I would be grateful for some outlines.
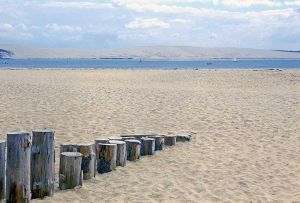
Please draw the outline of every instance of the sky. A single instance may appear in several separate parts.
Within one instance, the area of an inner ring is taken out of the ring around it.
[[[155,46],[159,45],[170,46],[224,47],[300,50],[300,0],[110,0],[78,1],[74,0],[66,1],[60,0],[56,1],[40,0],[0,0],[0,44],[13,44],[49,48],[81,48],[92,49],[119,48],[139,46]]]

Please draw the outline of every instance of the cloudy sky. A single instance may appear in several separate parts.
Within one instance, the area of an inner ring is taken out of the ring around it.
[[[97,48],[95,49],[142,46],[166,45],[170,46],[177,45],[211,47],[240,47],[270,49],[281,49],[300,50],[300,0],[109,0],[79,1],[73,0],[69,1],[27,0],[0,0],[0,44],[19,44],[40,47],[71,48]]]

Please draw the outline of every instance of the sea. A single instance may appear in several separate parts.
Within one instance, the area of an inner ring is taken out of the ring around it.
[[[98,69],[112,68],[121,69],[167,69],[234,69],[295,69],[300,68],[300,59],[293,60],[287,59],[238,59],[234,60],[224,59],[201,60],[197,61],[182,61],[160,60],[150,60],[128,59],[0,59],[0,68],[33,68],[40,69],[44,68],[51,69],[69,68],[74,69],[87,69],[85,68]]]

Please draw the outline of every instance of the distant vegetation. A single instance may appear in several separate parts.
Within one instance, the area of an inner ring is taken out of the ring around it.
[[[0,59],[3,58],[8,58],[13,56],[14,54],[14,53],[8,50],[0,49]]]

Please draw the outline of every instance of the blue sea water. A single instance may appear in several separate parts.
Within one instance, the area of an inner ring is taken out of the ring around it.
[[[97,68],[101,69],[106,68],[119,68],[123,69],[132,68],[140,68],[163,69],[197,69],[195,68],[204,69],[210,69],[227,68],[240,69],[238,68],[247,69],[263,69],[267,68],[282,69],[291,69],[300,68],[300,59],[294,60],[287,60],[285,59],[281,60],[278,59],[274,60],[268,59],[252,60],[254,59],[248,60],[245,59],[236,61],[228,60],[212,60],[190,61],[175,61],[155,60],[151,60],[143,61],[132,59],[0,59],[0,68]]]

